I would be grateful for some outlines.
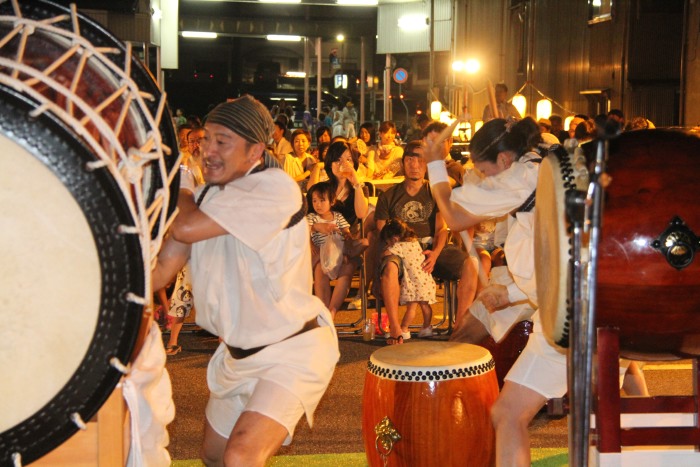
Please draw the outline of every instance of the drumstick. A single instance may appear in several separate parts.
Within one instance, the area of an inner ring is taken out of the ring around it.
[[[491,80],[487,80],[487,86],[489,97],[490,106],[491,108],[492,118],[504,118],[500,114],[500,112],[498,108],[496,99],[495,94],[495,89]]]

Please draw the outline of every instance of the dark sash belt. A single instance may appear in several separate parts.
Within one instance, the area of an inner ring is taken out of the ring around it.
[[[227,345],[229,352],[234,359],[243,359],[257,353],[270,345],[275,345],[273,344],[266,345],[248,349],[243,349]],[[317,317],[314,318],[306,322],[301,329],[297,332],[277,342],[277,343],[282,342],[314,329],[320,327],[317,320]]]

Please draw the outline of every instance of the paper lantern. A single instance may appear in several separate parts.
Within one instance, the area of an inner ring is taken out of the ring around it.
[[[432,101],[430,106],[431,112],[431,119],[434,120],[439,120],[442,109],[442,103],[439,101]]]
[[[542,119],[542,118],[547,119],[551,116],[552,110],[552,102],[548,99],[542,99],[537,102],[536,109],[536,114],[537,120]]]
[[[524,96],[520,94],[515,94],[512,99],[512,103],[518,111],[520,115],[524,117],[526,109],[527,103],[525,96]]]

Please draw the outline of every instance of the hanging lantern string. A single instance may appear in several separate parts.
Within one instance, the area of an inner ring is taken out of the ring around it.
[[[561,104],[555,100],[549,97],[542,92],[530,81],[526,81],[518,90],[515,94],[520,94],[528,85],[540,96],[545,99],[549,100],[554,104],[566,112],[572,115],[578,113],[565,107]]]
[[[541,97],[549,100],[558,107],[565,111],[567,113],[573,115],[578,113],[574,111],[565,107],[557,101],[551,98],[546,95],[541,91],[530,81],[525,81],[520,87],[514,94],[520,94],[528,86],[532,87],[533,90]],[[466,83],[470,90],[474,95],[478,95],[482,93],[487,92],[488,87],[484,87],[478,90],[474,89],[471,83]],[[431,89],[430,93],[434,96],[435,100],[439,100]],[[512,101],[512,97],[508,101],[508,102]]]

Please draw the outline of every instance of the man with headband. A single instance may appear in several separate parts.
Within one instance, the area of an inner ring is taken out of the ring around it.
[[[211,395],[206,410],[206,422],[202,456],[206,465],[263,465],[282,445],[290,442],[296,424],[305,412],[310,426],[314,411],[330,380],[339,355],[337,337],[328,311],[319,299],[313,296],[309,236],[301,195],[296,184],[283,170],[263,167],[260,160],[274,128],[267,108],[249,95],[215,107],[206,119],[203,151],[204,175],[207,185],[194,196],[182,196],[178,201],[179,214],[170,230],[171,235],[162,248],[153,277],[154,289],[162,287],[189,258],[198,325],[223,339],[208,365],[207,378]]]

